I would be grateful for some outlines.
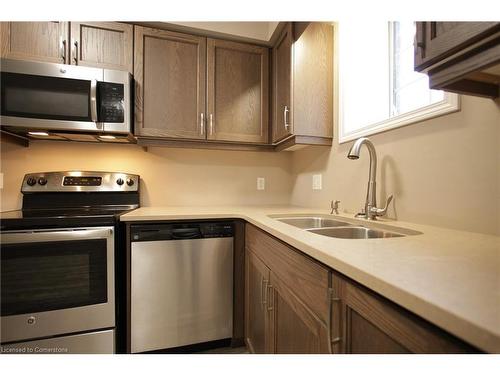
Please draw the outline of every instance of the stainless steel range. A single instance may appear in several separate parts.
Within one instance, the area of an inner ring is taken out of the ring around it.
[[[60,172],[35,173],[26,175],[22,183],[23,203],[22,210],[1,213],[1,350],[5,353],[113,353],[116,349],[116,334],[120,332],[121,309],[120,290],[116,290],[116,277],[121,278],[123,267],[117,265],[121,258],[118,216],[139,206],[139,176],[125,173],[72,171]]]

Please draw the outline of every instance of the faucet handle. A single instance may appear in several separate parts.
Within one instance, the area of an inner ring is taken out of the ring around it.
[[[393,199],[393,195],[391,194],[387,199],[384,208],[380,208],[374,207],[371,208],[371,212],[375,213],[378,216],[384,216],[387,212],[388,207],[390,203]]]
[[[338,216],[338,210],[340,201],[338,200],[333,201],[332,199],[331,204],[331,213],[329,214],[333,214],[335,212]]]

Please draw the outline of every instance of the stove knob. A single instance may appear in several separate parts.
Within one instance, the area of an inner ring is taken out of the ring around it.
[[[36,178],[32,177],[29,177],[27,180],[27,184],[30,186],[34,186],[37,182]]]
[[[123,185],[124,184],[124,180],[122,178],[118,178],[116,182],[119,186]]]
[[[133,186],[134,184],[134,180],[130,178],[129,177],[126,181],[126,182],[128,186]]]
[[[43,186],[47,184],[47,179],[43,177],[41,177],[38,179],[38,183]]]

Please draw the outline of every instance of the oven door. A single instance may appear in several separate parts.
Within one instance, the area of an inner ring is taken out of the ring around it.
[[[98,122],[97,103],[97,82],[103,80],[103,69],[48,63],[1,59],[1,126],[16,127],[31,130],[54,130],[100,132],[104,130],[103,124]]]
[[[81,228],[2,232],[1,237],[1,298],[0,302],[1,314],[1,341],[2,343],[115,327],[114,262],[114,227],[90,227]]]

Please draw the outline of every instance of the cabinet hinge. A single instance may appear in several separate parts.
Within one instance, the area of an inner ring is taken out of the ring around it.
[[[329,300],[332,301],[340,301],[340,298],[335,296],[335,294],[333,288],[328,288],[329,296]]]

